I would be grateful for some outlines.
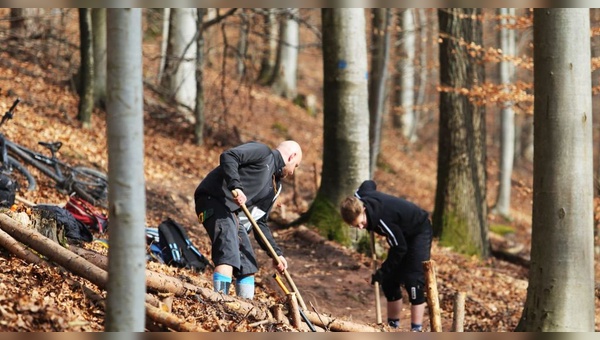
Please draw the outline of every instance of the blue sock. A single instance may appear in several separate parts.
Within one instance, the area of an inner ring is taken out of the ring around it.
[[[254,295],[255,280],[253,275],[249,275],[236,280],[235,289],[236,287],[236,296],[249,299],[253,299]]]
[[[398,328],[399,326],[399,319],[394,319],[388,318],[388,325],[392,328]]]
[[[229,288],[232,281],[232,278],[224,275],[214,271],[213,276],[213,288],[215,292],[222,292],[223,294],[228,295]]]

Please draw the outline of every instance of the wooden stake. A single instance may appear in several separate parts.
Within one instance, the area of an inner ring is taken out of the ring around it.
[[[279,323],[287,325],[289,325],[289,321],[287,317],[285,315],[283,311],[283,306],[280,304],[276,304],[271,307],[271,311],[275,320]]]
[[[290,310],[291,324],[294,328],[299,329],[300,329],[302,321],[301,318],[298,303],[295,292],[290,292],[287,296]]]
[[[378,325],[383,323],[382,322],[381,306],[380,297],[379,282],[375,282],[374,285],[375,294],[376,310],[376,321]],[[375,236],[373,231],[370,231],[370,247],[372,258],[372,264],[371,262],[373,273],[375,273],[377,269],[377,257],[375,243]]]
[[[466,292],[458,292],[455,298],[453,312],[453,317],[452,332],[464,332],[464,324],[465,308]]]
[[[436,280],[435,267],[435,262],[432,260],[422,262],[425,271],[425,275],[427,292],[427,301],[429,309],[430,320],[431,324],[431,330],[434,332],[442,332],[441,315],[439,304],[439,300]]]

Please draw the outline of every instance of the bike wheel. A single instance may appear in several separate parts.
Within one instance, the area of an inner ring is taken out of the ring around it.
[[[32,191],[36,189],[36,183],[37,185],[35,178],[31,174],[21,163],[11,156],[9,154],[8,161],[9,165],[12,170],[10,174],[19,185],[20,188],[24,188],[28,191]]]
[[[108,207],[108,185],[107,176],[102,172],[92,169],[84,167],[76,167],[72,169],[73,183],[72,191],[84,199],[97,206],[107,209]]]

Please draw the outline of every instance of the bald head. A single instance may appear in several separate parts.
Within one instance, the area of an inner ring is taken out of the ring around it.
[[[281,175],[286,178],[288,175],[293,175],[294,171],[299,165],[302,159],[302,151],[300,145],[296,142],[292,140],[287,140],[282,142],[278,145],[276,149],[280,152],[286,164]]]

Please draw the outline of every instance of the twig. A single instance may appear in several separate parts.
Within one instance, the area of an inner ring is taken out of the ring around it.
[[[329,327],[330,323],[328,324],[325,323],[321,317],[321,313],[319,312],[318,311],[314,305],[313,305],[312,301],[309,301],[309,305],[310,304],[312,309],[317,315],[321,323],[325,328],[326,332],[330,332],[331,331]]]
[[[262,321],[258,321],[253,323],[248,324],[249,327],[256,327],[262,325],[267,324],[271,322],[270,320],[260,320]]]

